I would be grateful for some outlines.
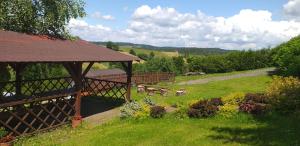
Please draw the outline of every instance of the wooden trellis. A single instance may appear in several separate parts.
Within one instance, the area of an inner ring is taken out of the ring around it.
[[[57,78],[38,80],[20,81],[17,83],[22,87],[16,95],[16,86],[17,82],[0,82],[0,93],[5,93],[0,96],[0,126],[4,127],[8,131],[10,135],[14,135],[16,136],[33,133],[51,128],[68,123],[75,114],[76,109],[75,106],[75,101],[77,93],[75,89],[73,78],[66,77],[68,78]],[[127,95],[128,84],[123,82],[108,81],[90,78],[85,78],[82,80],[83,86],[81,92],[81,96],[95,96],[117,98],[121,98],[126,99]]]
[[[126,99],[127,87],[127,83],[122,82],[110,81],[103,80],[90,78],[85,78],[84,87],[84,88],[83,92],[90,96],[99,96],[104,97],[121,98]]]
[[[47,97],[35,98],[31,99],[23,100],[0,104],[0,124],[8,131],[10,135],[16,135],[16,136],[33,133],[51,128],[67,123],[71,118],[74,114],[75,111],[74,106],[75,101],[74,94],[67,95],[69,96],[64,95],[60,95]]]

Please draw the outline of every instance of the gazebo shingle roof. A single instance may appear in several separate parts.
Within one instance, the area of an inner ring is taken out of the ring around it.
[[[88,41],[78,40],[74,41],[57,39],[51,38],[44,36],[31,35],[9,31],[0,30],[0,62],[63,62],[93,62],[91,61],[100,62],[109,62],[128,61],[132,61],[139,60],[139,58],[123,54],[119,52],[87,42]]]

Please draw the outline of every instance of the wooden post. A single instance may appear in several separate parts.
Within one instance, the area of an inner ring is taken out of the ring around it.
[[[80,125],[82,121],[81,112],[81,94],[83,85],[82,80],[83,80],[82,75],[82,63],[75,63],[73,68],[76,70],[74,70],[76,77],[74,78],[75,84],[76,95],[75,100],[75,113],[74,118],[72,122],[72,127],[74,128]]]
[[[76,91],[75,100],[75,112],[74,116],[72,120],[72,127],[75,128],[80,125],[82,121],[81,112],[81,94],[83,86],[83,80],[82,67],[82,63],[78,62],[74,63],[65,63],[63,64],[71,76],[75,83],[75,93]]]
[[[126,100],[127,102],[131,101],[131,84],[132,70],[132,61],[128,62],[127,63],[127,68],[126,72],[127,76],[127,89]]]

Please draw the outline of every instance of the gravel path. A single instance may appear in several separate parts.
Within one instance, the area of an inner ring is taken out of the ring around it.
[[[236,74],[232,75],[219,76],[215,77],[209,77],[207,78],[194,80],[186,81],[178,83],[180,85],[186,85],[201,84],[205,84],[209,82],[216,81],[220,81],[234,79],[236,78],[249,77],[264,75],[267,75],[275,70],[274,68],[266,68],[268,69],[263,69],[251,71],[243,73]]]

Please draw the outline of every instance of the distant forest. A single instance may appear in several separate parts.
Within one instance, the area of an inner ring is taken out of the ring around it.
[[[150,50],[165,51],[173,51],[171,52],[177,51],[181,54],[183,54],[187,53],[190,55],[210,55],[223,54],[231,52],[233,52],[233,50],[226,50],[218,48],[205,48],[187,47],[161,47],[149,45],[143,44],[139,44],[120,42],[114,42],[114,44],[116,44],[120,46],[126,46],[134,48],[141,48]],[[104,46],[108,43],[106,42],[91,42],[98,45],[102,45]]]

